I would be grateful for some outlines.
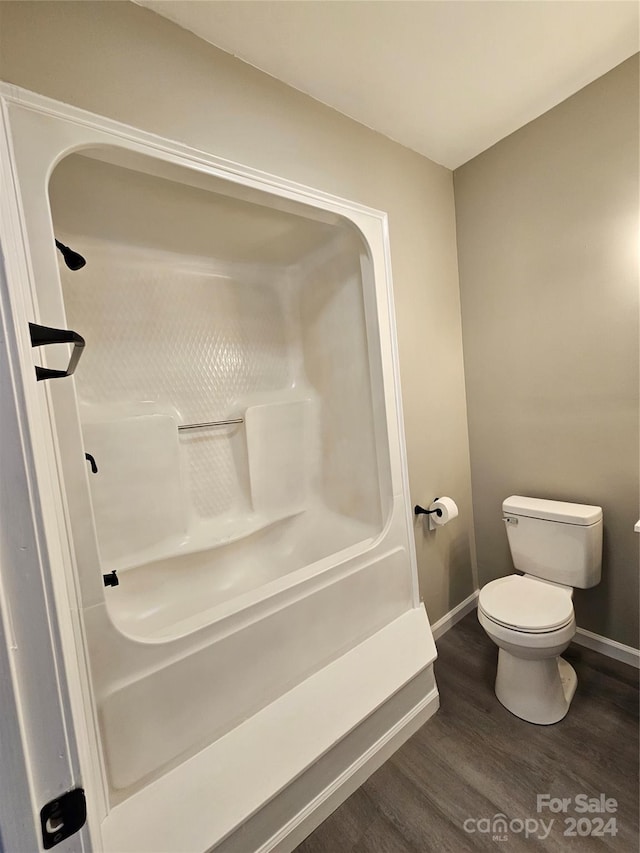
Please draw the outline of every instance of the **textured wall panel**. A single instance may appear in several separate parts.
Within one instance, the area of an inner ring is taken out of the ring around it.
[[[183,423],[210,421],[239,415],[236,401],[259,392],[272,392],[291,387],[293,377],[283,302],[278,286],[271,280],[256,281],[254,270],[243,279],[241,266],[234,271],[233,277],[199,265],[187,264],[178,256],[83,240],[76,243],[87,256],[87,267],[75,273],[61,265],[68,324],[86,337],[86,349],[76,380],[81,401],[92,404],[121,404],[155,403],[159,409],[173,408]],[[181,446],[185,454],[190,496],[196,513],[204,518],[220,515],[246,498],[247,484],[239,482],[231,444],[233,428],[195,431],[181,434]]]

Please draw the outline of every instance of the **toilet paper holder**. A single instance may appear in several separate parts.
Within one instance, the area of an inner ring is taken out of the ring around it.
[[[427,524],[428,530],[432,531],[446,524],[450,521],[458,517],[459,513],[458,507],[453,499],[447,496],[439,498],[435,498],[427,509],[417,504],[414,508],[414,513],[416,516],[423,515],[427,516]]]
[[[433,510],[426,509],[419,505],[415,505],[414,510],[414,514],[417,516],[423,514],[427,515],[436,514],[440,517],[442,515],[442,511],[439,507]],[[436,501],[440,499],[437,497],[433,500]]]

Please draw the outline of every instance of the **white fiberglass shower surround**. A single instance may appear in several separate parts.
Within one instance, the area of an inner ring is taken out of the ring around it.
[[[12,389],[3,427],[8,436],[15,489],[2,497],[3,539],[0,610],[30,804],[31,829],[38,837],[41,808],[71,789],[85,790],[88,823],[69,837],[49,822],[60,849],[132,853],[289,850],[431,714],[439,702],[432,669],[436,651],[417,588],[398,387],[386,221],[383,214],[217,158],[3,84],[2,203],[4,387]],[[69,347],[37,346],[53,329],[72,330],[84,346],[73,376],[37,380],[35,366],[65,373]],[[56,239],[83,255],[87,266],[71,271],[54,245]],[[29,524],[7,524],[8,502]]]

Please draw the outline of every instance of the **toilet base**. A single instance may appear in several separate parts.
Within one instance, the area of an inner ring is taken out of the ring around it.
[[[577,687],[577,676],[572,666],[560,656],[536,660],[529,660],[516,657],[500,647],[495,688],[496,696],[503,706],[512,713],[525,721],[541,725],[549,725],[560,721],[567,713]]]

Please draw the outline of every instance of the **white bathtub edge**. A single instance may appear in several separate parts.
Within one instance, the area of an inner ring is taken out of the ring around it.
[[[314,813],[309,812],[316,797],[324,817],[349,793],[352,775],[355,786],[375,769],[379,752],[381,762],[400,744],[405,727],[423,722],[437,708],[437,692],[431,666],[437,654],[423,606],[409,611],[257,713],[210,746],[111,810],[102,825],[103,850],[131,853],[203,853],[218,844],[220,850],[289,850],[286,840],[275,838],[293,821],[288,837],[300,826],[311,832]],[[270,802],[285,801],[295,779],[304,787],[304,778],[330,756],[338,762],[325,797],[318,790],[309,792],[305,809],[299,798],[295,812],[281,815],[284,825],[259,838],[247,838],[250,823],[258,827],[260,814]],[[349,740],[362,743],[359,755],[340,761],[340,751]],[[385,709],[391,716],[386,725],[389,732],[368,730]],[[411,686],[417,694],[409,704],[402,694]],[[271,836],[276,847],[265,847]],[[421,680],[416,677],[426,669],[426,677]]]
[[[257,849],[256,853],[290,853],[359,787],[439,709],[439,695],[433,676],[432,665],[415,677],[417,681],[423,677],[435,684],[426,695],[410,707],[406,713],[392,725],[364,752],[343,770],[338,777],[325,787],[261,846]],[[345,767],[349,752],[349,740],[353,737],[353,733],[342,740],[326,758],[332,758],[336,765]],[[304,789],[309,787],[305,774],[293,783],[290,788],[301,788],[300,796],[304,798]],[[228,848],[224,843],[217,849],[221,853],[236,853],[235,848]],[[384,709],[380,709],[371,716],[376,716]],[[277,806],[278,796],[272,805]],[[397,697],[391,697],[390,704]],[[249,823],[247,830],[252,831]],[[403,693],[406,688],[398,692]]]

